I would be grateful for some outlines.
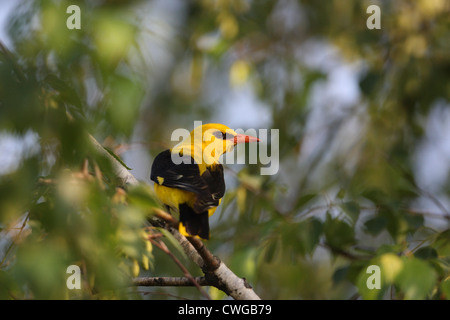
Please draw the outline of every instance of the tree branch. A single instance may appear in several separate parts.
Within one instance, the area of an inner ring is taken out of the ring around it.
[[[167,229],[174,237],[178,241],[189,258],[202,269],[209,284],[221,290],[232,297],[237,300],[260,300],[260,297],[256,294],[248,283],[245,278],[241,278],[237,276],[221,261],[210,252],[202,242],[200,239],[189,237],[187,238],[178,232],[178,230],[172,227],[168,227]]]
[[[208,284],[216,287],[237,300],[260,300],[260,297],[254,292],[252,288],[247,282],[245,278],[240,278],[233,273],[227,266],[210,252],[201,240],[193,237],[187,238],[178,232],[177,228],[173,227],[173,221],[163,222],[163,227],[169,231],[180,244],[186,254],[195,264],[201,268],[205,275],[204,279],[206,280]],[[135,185],[139,183],[137,179],[129,172],[119,160],[114,157],[97,142],[90,134],[89,138],[95,150],[104,156],[109,160],[116,175],[122,185]],[[158,218],[163,218],[165,214],[163,210],[159,210]],[[196,285],[190,279],[190,285]]]
[[[129,184],[130,185],[135,185],[139,183],[137,179],[115,158],[102,146],[99,143],[93,136],[89,134],[89,138],[95,150],[108,159],[115,173],[117,178],[119,179],[122,186]]]
[[[186,277],[141,277],[133,279],[134,285],[139,286],[194,286],[192,280]],[[194,279],[196,283],[200,286],[209,286],[209,283],[205,277],[195,277]]]

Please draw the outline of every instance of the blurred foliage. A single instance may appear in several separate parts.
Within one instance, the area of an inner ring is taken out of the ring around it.
[[[180,276],[180,271],[168,256],[152,246],[147,237],[161,237],[195,276],[202,273],[183,256],[170,236],[144,225],[156,204],[147,175],[141,185],[125,190],[119,187],[108,164],[89,147],[89,132],[117,154],[141,140],[149,162],[142,171],[149,172],[151,157],[171,146],[170,133],[176,128],[192,129],[193,121],[232,123],[259,123],[260,128],[279,129],[280,171],[274,176],[259,175],[260,164],[226,168],[228,190],[218,212],[211,218],[212,238],[206,245],[239,276],[247,278],[262,299],[450,299],[450,168],[441,173],[442,181],[425,187],[417,171],[435,164],[418,161],[425,143],[433,144],[433,113],[444,116],[450,100],[450,6],[447,0],[393,1],[294,1],[208,0],[188,1],[78,1],[82,16],[81,30],[66,29],[68,0],[19,1],[6,22],[12,46],[0,48],[0,144],[12,137],[29,146],[15,157],[16,164],[0,167],[0,298],[5,299],[43,298],[50,299],[202,297],[194,288],[132,288],[131,280],[135,275]],[[257,111],[246,114],[227,104],[228,97],[237,92],[245,92],[258,102]],[[77,264],[82,270],[82,290],[71,290],[66,288],[67,266]],[[381,7],[381,29],[368,30],[366,8],[373,3]],[[381,271],[381,289],[367,288],[368,266],[377,264]],[[352,98],[343,99],[353,83],[341,80],[349,69],[356,84]],[[0,150],[0,165],[12,151],[3,146]],[[210,296],[223,299],[222,293],[210,288]],[[449,162],[444,151],[439,160]]]

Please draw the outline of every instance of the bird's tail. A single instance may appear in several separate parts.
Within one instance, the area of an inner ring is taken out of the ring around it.
[[[179,204],[180,221],[179,228],[180,233],[186,236],[198,236],[204,239],[209,239],[209,223],[208,219],[209,215],[207,210],[201,213],[197,213],[190,207],[186,204]]]

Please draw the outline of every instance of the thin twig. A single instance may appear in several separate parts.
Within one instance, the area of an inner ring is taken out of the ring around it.
[[[170,224],[171,226],[175,227],[178,225],[178,221],[171,215],[165,211],[161,209],[157,208],[152,208],[153,214],[159,218]]]
[[[370,255],[359,255],[349,252],[337,247],[330,245],[329,243],[323,242],[324,243],[319,243],[319,246],[328,249],[333,253],[337,254],[346,258],[353,261],[364,261],[369,260],[373,257]]]
[[[25,227],[30,215],[30,213],[28,213],[25,218],[18,232],[14,237],[10,244],[6,250],[4,254],[4,256],[1,262],[0,263],[0,267],[2,267],[6,261],[7,258],[14,245],[21,235]]]
[[[425,211],[414,209],[404,209],[404,211],[412,215],[416,215],[433,218],[438,218],[443,219],[450,220],[450,215],[449,215],[445,212],[439,213],[441,212],[433,212]]]
[[[436,205],[438,207],[445,213],[445,216],[450,217],[450,213],[449,211],[438,198],[433,195],[429,192],[420,188],[419,187],[420,192],[424,195],[431,199]]]

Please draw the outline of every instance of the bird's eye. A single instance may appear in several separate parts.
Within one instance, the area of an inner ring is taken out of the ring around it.
[[[213,134],[216,138],[221,139],[223,139],[223,133],[220,131],[215,131]]]
[[[235,136],[229,133],[219,131],[215,131],[213,134],[215,137],[223,140],[229,139],[233,139],[234,137]]]

